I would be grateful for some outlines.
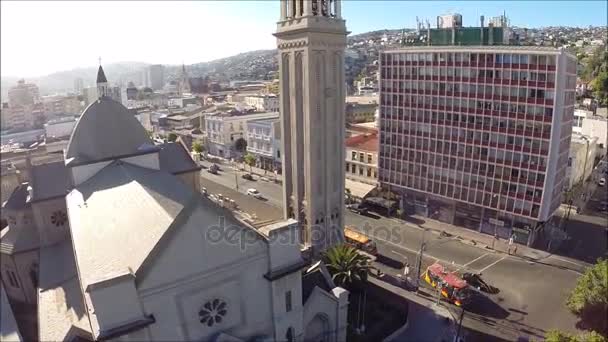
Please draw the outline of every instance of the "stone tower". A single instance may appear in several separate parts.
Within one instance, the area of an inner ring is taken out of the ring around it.
[[[280,92],[280,107],[283,148],[284,212],[285,218],[296,218],[301,224],[301,240],[305,247],[311,247],[315,256],[329,247],[343,240],[345,157],[344,145],[345,127],[345,99],[344,54],[347,33],[345,23],[341,16],[341,0],[281,0],[281,18],[277,25],[276,35],[279,54]]]

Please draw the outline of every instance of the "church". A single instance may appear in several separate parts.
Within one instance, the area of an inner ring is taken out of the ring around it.
[[[131,341],[152,340],[253,341],[345,341],[348,291],[335,286],[322,267],[308,271],[300,251],[296,220],[287,220],[256,229],[199,193],[198,168],[181,144],[154,145],[141,125],[125,107],[106,96],[107,83],[101,66],[98,75],[99,100],[91,104],[83,113],[71,136],[62,164],[48,164],[32,168],[30,180],[16,189],[5,205],[9,219],[9,227],[2,237],[2,252],[10,250],[14,265],[3,266],[3,271],[24,273],[15,277],[15,283],[6,284],[8,297],[38,301],[39,340],[43,341],[102,340]],[[243,237],[244,243],[220,235],[227,232]],[[24,271],[38,268],[39,280]],[[22,248],[34,253],[22,253]]]

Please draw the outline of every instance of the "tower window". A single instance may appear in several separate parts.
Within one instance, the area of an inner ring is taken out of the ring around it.
[[[292,293],[291,291],[287,291],[285,294],[285,298],[286,312],[291,312],[292,310]]]

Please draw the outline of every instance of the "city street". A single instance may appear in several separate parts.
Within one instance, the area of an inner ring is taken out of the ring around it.
[[[577,260],[554,255],[538,260],[531,260],[489,250],[463,243],[455,237],[443,237],[435,231],[421,229],[417,224],[373,214],[363,216],[347,211],[345,215],[345,223],[373,237],[377,244],[380,255],[374,265],[388,274],[402,274],[405,261],[411,265],[410,277],[415,277],[415,261],[423,238],[427,245],[424,254],[422,269],[435,262],[439,262],[451,270],[481,272],[484,280],[501,291],[497,294],[480,296],[479,302],[465,315],[464,324],[466,332],[471,338],[481,332],[485,341],[492,335],[499,340],[514,341],[521,337],[542,338],[547,330],[558,328],[562,330],[575,331],[576,318],[568,312],[564,305],[568,293],[575,285],[577,278],[588,264]],[[213,193],[220,191],[234,199],[244,211],[254,211],[261,220],[281,218],[281,185],[271,182],[239,180],[239,194],[234,191],[234,170],[226,170],[215,176],[202,169],[201,185]],[[267,202],[256,200],[243,194],[248,187],[255,187],[268,198]],[[500,250],[506,247],[497,245],[495,249]],[[454,316],[460,310],[454,307]]]

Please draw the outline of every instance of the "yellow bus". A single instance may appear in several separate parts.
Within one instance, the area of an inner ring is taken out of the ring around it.
[[[344,235],[346,243],[356,248],[366,252],[372,255],[377,255],[377,248],[375,242],[373,241],[367,236],[363,234],[356,231],[351,227],[346,226],[344,229]]]

